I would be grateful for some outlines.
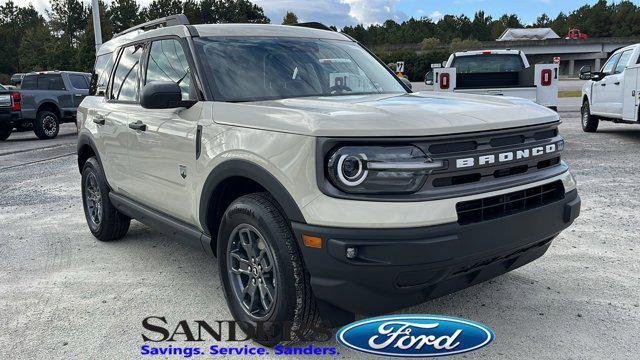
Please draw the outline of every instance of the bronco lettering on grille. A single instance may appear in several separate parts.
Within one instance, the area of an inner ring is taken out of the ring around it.
[[[546,145],[498,153],[456,159],[455,163],[456,169],[475,167],[480,167],[495,164],[507,163],[513,161],[521,160],[543,155],[557,152],[562,150],[562,143],[555,143]]]

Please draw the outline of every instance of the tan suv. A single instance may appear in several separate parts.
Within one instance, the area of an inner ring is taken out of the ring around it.
[[[351,321],[355,314],[374,314],[396,310],[485,281],[537,259],[549,248],[551,241],[579,215],[580,203],[575,181],[561,157],[564,143],[558,132],[558,113],[523,99],[454,94],[414,93],[368,50],[342,33],[299,26],[232,24],[189,26],[181,15],[133,28],[100,47],[91,93],[79,107],[78,165],[82,174],[83,203],[90,231],[101,241],[123,238],[133,217],[216,257],[230,312],[245,324],[289,324],[284,333],[256,340],[264,344],[274,344],[284,339],[297,339],[320,323],[335,325]],[[159,23],[169,26],[148,30]]]

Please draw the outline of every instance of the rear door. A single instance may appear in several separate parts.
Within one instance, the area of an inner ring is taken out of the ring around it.
[[[623,119],[631,121],[640,121],[638,117],[640,114],[639,110],[640,100],[640,64],[636,64],[631,66],[629,66],[624,73],[623,108]]]
[[[191,175],[195,169],[195,157],[197,125],[199,117],[198,105],[188,110],[184,108],[164,109],[144,109],[137,105],[136,111],[130,114],[130,121],[143,123],[147,128],[143,131],[133,131],[135,138],[130,147],[131,172],[134,184],[132,194],[134,198],[166,214],[186,222],[195,223],[193,207],[195,194],[191,186]],[[143,75],[143,85],[155,81],[168,81],[177,83],[181,87],[183,100],[196,99],[195,89],[192,85],[192,72],[185,45],[179,38],[172,37],[152,41],[145,56]]]
[[[624,88],[624,73],[630,61],[633,50],[625,50],[621,55],[607,84],[607,86],[611,86],[607,90],[607,100],[608,98],[607,112],[617,118],[621,118],[623,110]]]
[[[129,145],[136,140],[134,131],[129,128],[130,118],[130,113],[136,113],[139,108],[139,92],[140,63],[144,49],[144,44],[132,44],[123,48],[120,52],[107,93],[106,99],[96,112],[94,121],[97,125],[103,151],[102,159],[108,172],[108,178],[113,179],[116,185],[116,191],[125,195],[133,192],[132,171],[129,161]]]
[[[89,93],[89,80],[87,76],[82,74],[68,74],[68,79],[72,89],[69,90],[73,93],[73,102],[75,107],[78,107],[82,101]]]

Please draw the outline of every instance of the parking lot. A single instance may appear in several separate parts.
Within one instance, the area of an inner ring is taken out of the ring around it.
[[[131,358],[139,353],[143,317],[164,315],[172,325],[181,320],[231,320],[219,281],[216,261],[135,221],[124,240],[103,244],[92,237],[86,225],[80,195],[80,179],[75,158],[75,126],[66,123],[56,141],[38,141],[32,133],[15,134],[0,146],[0,312],[5,330],[0,335],[0,358]],[[626,358],[637,351],[637,335],[640,330],[640,187],[639,180],[640,126],[603,123],[596,134],[586,134],[580,130],[579,98],[561,99],[562,132],[566,140],[564,159],[573,168],[583,202],[582,213],[573,226],[559,236],[545,256],[531,264],[488,282],[402,311],[406,313],[442,314],[470,319],[488,325],[495,333],[495,342],[483,350],[464,356],[470,358]],[[363,358],[362,354],[340,348],[340,357]],[[335,346],[332,341],[319,346]]]

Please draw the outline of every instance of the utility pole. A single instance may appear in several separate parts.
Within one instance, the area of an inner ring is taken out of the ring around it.
[[[100,17],[99,0],[92,0],[92,9],[93,21],[95,40],[96,54],[102,44],[102,39],[101,28]]]

